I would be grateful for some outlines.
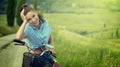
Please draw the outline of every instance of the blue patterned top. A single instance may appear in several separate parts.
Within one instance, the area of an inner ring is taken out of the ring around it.
[[[40,29],[37,28],[32,25],[33,24],[27,23],[24,31],[24,32],[28,41],[29,45],[30,48],[34,50],[35,49],[41,46],[46,46],[44,45],[48,44],[48,41],[52,30],[47,20],[43,21],[45,22],[41,22],[41,24]]]

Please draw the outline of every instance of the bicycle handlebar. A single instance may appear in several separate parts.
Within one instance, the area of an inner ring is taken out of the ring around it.
[[[17,42],[13,45],[19,45],[24,46],[25,44],[25,42],[20,40],[14,39],[13,42]],[[48,49],[48,53],[49,51],[50,53],[53,57],[57,58],[56,55],[52,55],[52,52],[50,51]]]
[[[14,39],[13,42],[16,42],[15,45],[20,45],[24,46],[25,44],[26,43],[20,40]]]
[[[46,50],[44,51],[39,55],[42,55],[46,52],[50,53],[50,55],[51,55],[56,58],[57,58],[56,55],[52,55],[52,52],[50,50]]]

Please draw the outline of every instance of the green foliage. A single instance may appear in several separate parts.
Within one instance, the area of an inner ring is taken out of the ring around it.
[[[10,27],[14,26],[14,22],[15,14],[16,2],[16,0],[11,0],[13,1],[9,0],[8,0],[7,9],[7,18],[8,26],[12,26]]]
[[[57,1],[55,0],[39,0],[39,9],[43,12],[48,13],[52,12],[52,8],[54,8],[53,4]]]
[[[0,15],[0,21],[1,19],[0,24],[0,37],[8,35],[13,33],[17,33],[16,32],[18,28],[19,27],[13,26],[15,27],[9,27],[7,26],[7,22],[6,15]]]
[[[20,16],[20,12],[19,9],[21,5],[25,3],[25,0],[20,0],[17,2],[16,13],[16,19],[17,25],[21,26],[20,25],[22,24],[22,20]]]
[[[6,6],[5,2],[9,1],[7,0],[3,0],[1,1],[0,2],[0,14],[5,14],[6,12]]]
[[[38,0],[34,0],[34,7],[37,11],[38,7],[37,9],[38,5]]]

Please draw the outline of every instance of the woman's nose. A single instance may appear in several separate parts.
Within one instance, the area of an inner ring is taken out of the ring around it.
[[[32,18],[33,23],[35,20],[35,18]]]

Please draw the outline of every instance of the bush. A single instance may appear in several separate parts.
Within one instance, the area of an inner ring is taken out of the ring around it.
[[[11,34],[16,32],[18,28],[16,27],[10,27],[4,26],[0,26],[0,37]]]

